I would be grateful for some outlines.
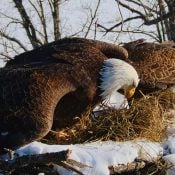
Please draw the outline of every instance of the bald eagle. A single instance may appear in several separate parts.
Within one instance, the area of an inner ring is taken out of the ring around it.
[[[50,130],[53,126],[60,128],[65,126],[72,121],[74,117],[81,115],[89,109],[97,104],[101,101],[107,99],[116,90],[123,89],[127,98],[130,98],[134,93],[135,88],[138,86],[139,80],[136,70],[129,64],[122,60],[114,58],[108,58],[106,55],[113,53],[117,57],[121,58],[127,56],[127,52],[122,47],[116,46],[111,49],[111,53],[105,52],[104,46],[100,47],[92,41],[75,42],[70,39],[65,39],[66,42],[63,40],[46,45],[42,47],[20,55],[8,62],[6,67],[0,70],[0,88],[1,92],[0,97],[0,152],[2,153],[5,147],[12,150],[36,140],[43,138]]]
[[[147,42],[143,39],[139,39],[139,40],[134,41],[124,44],[123,46],[128,52],[128,58],[126,58],[126,61],[132,65],[137,71],[139,75],[140,81],[139,86],[136,90],[140,90],[145,94],[156,91],[157,90],[166,89],[173,86],[175,83],[175,45],[173,42],[155,43]],[[134,95],[139,95],[139,92]]]

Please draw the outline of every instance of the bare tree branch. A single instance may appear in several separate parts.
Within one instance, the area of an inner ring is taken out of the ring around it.
[[[104,31],[105,29],[105,34],[107,34],[107,33],[112,31],[115,28],[121,26],[125,23],[133,20],[139,19],[143,20],[143,25],[155,25],[162,21],[167,19],[168,18],[172,15],[172,12],[162,13],[158,12],[160,11],[154,11],[156,10],[153,11],[152,8],[150,8],[146,6],[142,3],[137,2],[133,0],[128,2],[136,3],[134,4],[139,5],[143,8],[147,8],[146,9],[152,10],[151,12],[147,12],[143,13],[140,11],[136,9],[131,6],[124,3],[119,0],[114,0],[123,7],[127,9],[133,13],[137,14],[137,16],[129,17],[125,19],[122,19],[121,22],[118,23],[109,28],[106,27],[100,24],[97,24],[97,27],[99,27],[103,29]],[[155,12],[157,16],[157,18],[156,18],[151,19],[149,18],[154,16],[150,13],[153,12]],[[121,31],[123,31],[122,29],[121,27]]]
[[[60,1],[62,0],[53,0],[53,2],[54,10],[52,14],[53,16],[54,28],[54,32],[55,40],[57,40],[61,38],[60,27],[60,22],[59,9]]]
[[[43,26],[43,30],[45,38],[45,42],[43,43],[48,43],[48,36],[47,32],[46,19],[44,13],[43,5],[43,1],[42,0],[38,0],[39,8],[40,6],[41,13],[40,17],[42,26]]]
[[[122,13],[120,8],[119,7],[119,3],[117,3],[119,11],[119,12],[121,19],[121,23],[122,21],[121,26],[120,32],[121,31],[120,33],[119,31],[117,38],[116,36],[116,40],[117,40],[119,36],[123,29],[123,26],[124,22]]]
[[[60,21],[59,8],[61,1],[62,0],[48,0],[48,4],[49,3],[53,19],[54,31],[54,39],[57,40],[61,38],[60,27]]]
[[[110,28],[107,28],[99,24],[97,24],[97,27],[100,27],[106,30],[106,33],[110,32],[115,28],[121,25],[126,22],[136,19],[140,19],[142,17],[138,16],[133,16],[135,17],[131,17],[124,20],[116,24]]]
[[[145,31],[136,29],[132,30],[127,30],[129,29],[125,30],[122,30],[122,34],[123,33],[134,34],[141,34],[146,35],[150,37],[159,42],[160,42],[158,35],[156,33],[150,32]],[[100,25],[98,25],[99,27],[103,29],[103,31],[99,31],[106,34],[106,28],[104,26]],[[113,30],[109,32],[116,33],[120,33],[121,31],[119,30]]]
[[[97,15],[97,12],[99,8],[101,0],[98,0],[97,5],[95,9],[94,13],[93,15],[91,10],[91,18],[90,23],[84,36],[84,38],[87,38],[87,36],[95,19]]]
[[[42,5],[43,1],[41,0],[37,0],[38,6],[40,9],[37,9],[36,5],[30,0],[29,1],[29,2],[34,9],[38,16],[41,23],[41,24],[43,31],[44,34],[43,34],[37,30],[35,28],[35,32],[36,31],[44,38],[44,42],[45,44],[48,43],[48,39],[47,30],[45,17],[43,9],[43,3]]]
[[[157,23],[170,17],[172,14],[173,13],[169,12],[165,14],[152,20],[145,20],[144,23],[146,25],[152,25]]]
[[[157,11],[153,9],[154,7],[154,6],[151,8],[148,6],[142,3],[144,2],[142,1],[138,0],[140,1],[130,0],[125,0],[132,3],[138,6],[144,7],[143,8],[145,12],[146,15],[147,11],[150,12],[158,13],[157,12]]]
[[[140,17],[144,19],[145,18],[146,18],[144,14],[140,11],[135,9],[136,8],[133,8],[130,6],[123,3],[119,0],[114,0],[117,2],[123,7],[129,10],[133,13],[135,13],[139,15]]]
[[[85,175],[79,171],[75,168],[75,166],[80,167],[85,167],[87,166],[83,164],[70,159],[69,158],[72,151],[68,149],[68,150],[57,152],[40,154],[28,155],[16,158],[11,160],[5,161],[0,160],[0,167],[1,171],[5,171],[6,172],[11,173],[20,168],[20,169],[30,166],[38,165],[55,164],[64,167],[65,169],[73,171],[80,175]],[[26,169],[26,174],[28,171],[28,169]]]
[[[168,27],[167,31],[169,34],[169,39],[175,41],[175,0],[165,0],[165,1],[167,4],[168,9],[171,14],[169,18],[168,25],[169,23],[169,29]]]
[[[63,151],[52,153],[47,153],[43,154],[29,155],[24,156],[14,159],[6,161],[0,161],[0,169],[6,171],[13,171],[17,168],[19,167],[23,167],[27,165],[34,164],[47,164],[51,162],[57,164],[58,164],[62,161],[66,161],[69,157],[71,153],[70,149],[65,151]]]
[[[10,60],[13,58],[7,55],[9,54],[5,54],[1,52],[0,55],[3,56],[3,60],[5,61]]]
[[[6,18],[10,19],[17,22],[22,23],[19,19],[13,17],[8,15],[1,12],[0,11],[0,15],[1,15]]]
[[[165,38],[166,34],[166,29],[168,29],[168,25],[165,25],[169,23],[167,23],[167,19],[166,19],[163,21],[164,20],[160,21],[160,26],[158,22],[157,24],[156,27],[157,25],[157,29],[161,42],[162,42],[166,40]],[[158,0],[158,5],[160,9],[160,15],[165,14],[166,14],[164,7],[164,3],[163,0]]]
[[[13,1],[15,4],[18,11],[19,12],[23,22],[23,26],[31,43],[33,47],[34,48],[38,47],[42,44],[37,37],[36,34],[35,28],[32,23],[22,3],[22,0],[13,0]]]
[[[150,20],[149,17],[151,16],[147,16],[142,13],[139,11],[133,8],[128,5],[125,4],[118,0],[115,1],[118,1],[120,5],[134,13],[138,14],[142,20],[143,20],[145,25],[152,25],[157,23],[160,22],[160,21],[165,19],[171,16],[172,14],[172,12],[169,12],[165,14],[163,14],[160,16],[154,19]]]
[[[4,32],[0,30],[0,35],[9,40],[14,42],[20,46],[24,51],[28,51],[26,47],[23,45],[21,41],[16,38],[12,37],[11,37]]]

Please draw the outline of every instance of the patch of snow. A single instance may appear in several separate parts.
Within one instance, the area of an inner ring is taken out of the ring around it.
[[[167,151],[163,154],[175,154],[175,135],[171,135],[173,136],[169,136],[169,137],[164,145],[164,149]]]
[[[169,154],[171,155],[167,155],[162,158],[166,161],[167,165],[166,175],[175,175],[175,154]]]
[[[144,140],[133,140],[135,141],[119,142],[110,141],[102,142],[96,142],[84,144],[68,145],[49,145],[38,142],[34,142],[19,149],[16,152],[19,156],[44,153],[57,152],[68,149],[72,151],[70,158],[71,159],[81,163],[88,166],[82,168],[76,167],[79,171],[86,175],[96,174],[95,175],[110,175],[109,166],[126,165],[132,162],[138,158],[145,160],[153,160],[153,159],[163,155],[163,147],[159,144]],[[76,174],[63,168],[57,165],[54,165],[55,170],[61,175],[74,175]]]
[[[103,101],[102,104],[97,105],[93,110],[93,113],[94,117],[97,117],[100,113],[101,112],[105,109],[108,109],[109,107],[111,108],[118,109],[122,109],[126,108],[128,109],[129,107],[127,99],[123,96],[125,95],[123,95],[118,92],[114,92],[110,97],[110,98]]]

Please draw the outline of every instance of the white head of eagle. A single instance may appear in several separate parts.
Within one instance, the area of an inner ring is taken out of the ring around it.
[[[121,89],[124,90],[124,94],[127,99],[131,98],[134,95],[136,87],[137,87],[139,82],[139,78],[137,73],[134,67],[126,62],[122,60],[114,58],[111,58],[104,61],[103,66],[100,72],[101,78],[100,76],[101,82],[101,83],[99,87],[102,91],[101,95],[102,97],[102,99],[106,99],[112,95],[112,93]]]

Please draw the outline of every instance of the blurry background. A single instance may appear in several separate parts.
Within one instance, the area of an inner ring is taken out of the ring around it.
[[[175,41],[175,0],[1,0],[0,9],[0,65],[3,66],[7,60],[12,59],[14,56],[55,40],[66,37],[80,37],[100,40],[120,44],[141,38],[144,38],[152,42],[163,42],[169,40]]]

